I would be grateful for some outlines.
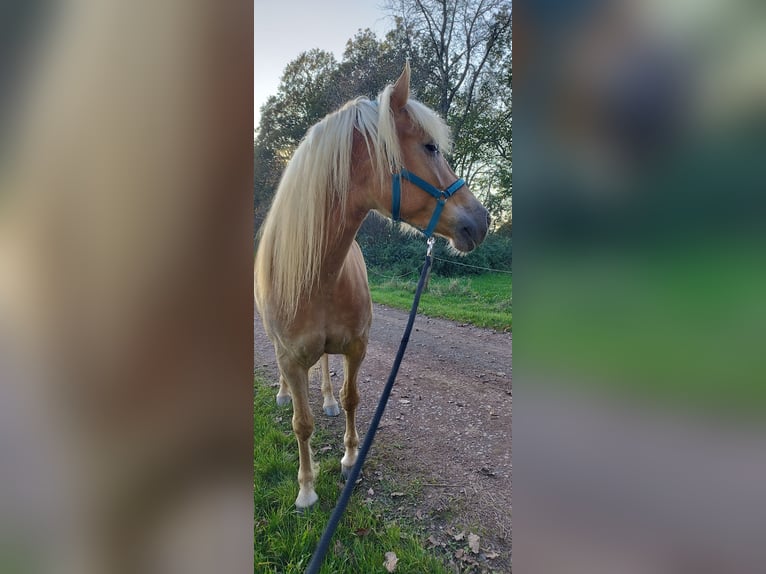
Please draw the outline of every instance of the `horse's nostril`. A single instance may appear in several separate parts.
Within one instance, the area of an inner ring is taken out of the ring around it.
[[[483,234],[480,228],[482,224],[476,224],[468,223],[462,227],[462,231],[465,236],[469,238],[473,241],[479,241]]]

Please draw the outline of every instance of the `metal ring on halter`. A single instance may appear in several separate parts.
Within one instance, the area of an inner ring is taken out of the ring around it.
[[[430,236],[427,240],[427,252],[426,256],[429,257],[432,255],[433,248],[435,243],[435,238],[434,236]]]

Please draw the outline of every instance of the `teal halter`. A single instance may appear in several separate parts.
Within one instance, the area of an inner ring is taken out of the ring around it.
[[[426,238],[430,238],[437,224],[447,199],[465,185],[465,181],[461,178],[457,180],[444,190],[439,189],[412,173],[404,169],[399,172],[392,175],[392,219],[396,222],[400,221],[401,185],[401,179],[404,178],[438,200],[437,204],[428,225],[425,230],[420,230],[425,234]]]

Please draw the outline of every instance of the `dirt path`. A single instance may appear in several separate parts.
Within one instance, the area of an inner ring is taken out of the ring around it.
[[[455,560],[461,571],[485,571],[510,572],[511,546],[511,473],[512,335],[448,321],[419,316],[365,470],[364,488],[376,489],[376,484],[397,484],[406,495],[395,509],[422,526],[439,552],[457,553]],[[360,388],[362,398],[358,418],[360,436],[366,430],[391,367],[406,323],[407,313],[382,306],[376,306],[367,357],[361,369]],[[255,330],[255,366],[267,372],[276,375],[273,350],[256,313]],[[322,415],[319,382],[315,379],[312,384],[312,406],[318,423],[339,437],[338,453],[342,451],[343,416],[332,420]],[[343,379],[341,357],[332,357],[330,362],[336,396]],[[471,532],[480,536],[480,553],[468,552],[467,537]]]

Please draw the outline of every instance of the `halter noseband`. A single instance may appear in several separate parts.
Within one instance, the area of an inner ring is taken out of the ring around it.
[[[438,200],[430,221],[426,229],[421,231],[425,234],[426,238],[430,238],[437,224],[446,201],[450,197],[458,190],[465,185],[465,181],[461,178],[457,180],[444,190],[439,189],[412,173],[404,169],[399,172],[392,175],[392,219],[396,222],[400,221],[401,185],[401,179],[404,178]]]

